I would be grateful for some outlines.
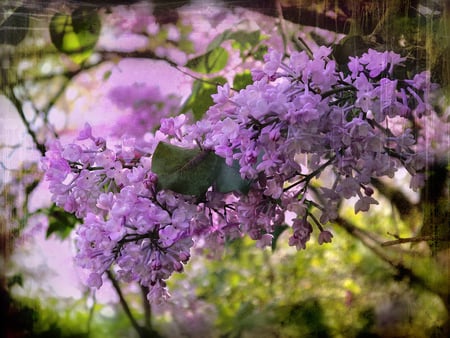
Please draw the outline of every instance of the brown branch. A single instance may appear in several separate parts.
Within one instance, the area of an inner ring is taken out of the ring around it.
[[[284,19],[300,25],[318,27],[338,33],[348,34],[350,27],[347,16],[338,13],[334,18],[328,15],[324,12],[319,12],[309,6],[302,5],[290,6],[283,6],[282,2],[281,5],[282,15]],[[249,0],[229,0],[224,2],[227,7],[242,7],[268,16],[275,17],[279,17],[279,12],[277,9],[277,0],[265,0],[256,2]]]
[[[350,15],[354,14],[348,6],[349,1],[344,1],[340,0],[335,2],[330,2],[328,8],[321,12],[309,5],[302,4],[298,1],[296,5],[284,5],[284,1],[280,1],[283,18],[294,23],[309,26],[317,27],[339,33],[348,34],[350,29],[349,20]],[[240,7],[272,17],[277,18],[280,14],[277,8],[277,0],[262,0],[258,1],[248,0],[223,0],[224,7],[233,8]],[[156,1],[157,16],[161,15],[161,11],[167,15],[185,4],[192,2],[187,0],[169,0],[165,1]],[[92,7],[96,9],[105,8],[121,4],[131,4],[138,1],[109,0],[105,1],[97,1]],[[328,9],[333,10],[336,7],[342,9],[333,17],[326,13]],[[373,27],[368,27],[368,34],[372,31],[378,21],[375,21]],[[72,6],[77,7],[77,1],[70,1]]]
[[[413,204],[400,189],[397,189],[384,183],[380,179],[372,178],[371,183],[378,191],[382,195],[388,199],[395,207],[399,213],[401,218],[404,219],[408,218],[408,216],[412,215],[416,208],[417,210],[417,205]]]
[[[284,19],[292,22],[300,24],[306,26],[310,26],[322,28],[331,31],[338,33],[345,34],[349,34],[350,25],[348,21],[348,17],[338,15],[334,18],[328,16],[324,13],[320,13],[316,11],[303,8],[302,10],[295,6],[289,7],[283,7],[282,11]]]
[[[151,312],[151,307],[149,302],[147,298],[147,294],[149,293],[149,288],[145,286],[141,285],[140,287],[142,296],[142,305],[144,309],[144,319],[146,328],[147,328],[152,331]]]

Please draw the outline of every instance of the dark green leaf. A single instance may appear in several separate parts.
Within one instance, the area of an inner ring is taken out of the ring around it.
[[[272,251],[274,251],[276,250],[277,242],[278,239],[285,230],[289,228],[287,225],[283,225],[275,227],[274,231],[272,235],[273,235],[272,246]]]
[[[158,175],[158,189],[168,189],[182,194],[191,195],[199,197],[205,194],[207,190],[213,183],[217,175],[218,163],[218,158],[211,150],[187,149],[161,142],[157,146],[153,155],[152,164],[152,171]]]
[[[101,27],[101,22],[99,16],[97,12],[90,9],[82,8],[78,8],[72,12],[72,19],[73,29],[83,43],[91,48],[93,48],[97,42]]]
[[[211,105],[213,105],[213,101],[211,95],[217,93],[217,87],[209,82],[214,82],[220,84],[226,84],[226,79],[222,77],[217,77],[212,79],[207,82],[199,80],[194,81],[192,93],[186,101],[181,109],[181,113],[185,113],[191,110],[194,116],[195,120],[200,120]]]
[[[13,276],[9,277],[8,276],[8,280],[7,284],[9,288],[17,284],[18,285],[22,287],[23,287],[23,276],[20,274],[14,274]]]
[[[227,51],[222,47],[218,47],[200,56],[196,57],[192,59],[187,62],[186,67],[187,67],[199,73],[208,74],[217,72],[223,69],[226,65],[228,61],[229,56]]]
[[[157,147],[153,156],[152,163],[152,171],[158,175],[158,189],[168,189],[179,193],[201,197],[213,185],[218,192],[226,193],[234,191],[246,194],[249,190],[251,181],[242,179],[239,170],[239,165],[236,160],[232,166],[228,166],[223,158],[209,150],[187,149],[169,144],[160,142]]]
[[[34,180],[31,184],[27,185],[25,191],[27,195],[31,194],[31,192],[33,192],[35,188],[39,185],[40,181],[38,180]]]
[[[268,51],[268,49],[266,45],[260,45],[256,51],[252,54],[255,59],[257,60],[261,60],[262,61],[264,57],[264,55],[266,55]]]
[[[72,214],[67,212],[61,208],[54,205],[47,210],[48,215],[49,225],[46,234],[46,238],[49,238],[53,233],[61,239],[65,239],[80,221]]]
[[[260,32],[258,31],[248,32],[240,30],[240,31],[235,32],[230,35],[229,38],[230,39],[234,40],[233,46],[241,51],[248,50],[252,48],[254,46],[259,42],[260,42]]]
[[[241,176],[239,171],[240,169],[238,161],[234,161],[232,166],[228,166],[225,161],[222,157],[218,157],[219,159],[219,166],[218,175],[215,182],[215,186],[218,192],[226,193],[234,191],[238,191],[244,194],[248,193],[252,181],[244,180]]]
[[[238,74],[235,75],[233,82],[233,88],[237,90],[240,90],[246,88],[246,86],[253,83],[252,77],[250,71],[247,70],[242,73]]]
[[[28,9],[24,6],[15,9],[13,13],[0,23],[0,44],[18,45],[25,37],[28,31],[29,25],[29,13]]]
[[[349,61],[349,56],[360,56],[364,53],[371,47],[373,47],[365,38],[359,35],[351,35],[342,39],[339,44],[333,45],[333,50],[332,55],[335,59],[338,64],[345,67]]]

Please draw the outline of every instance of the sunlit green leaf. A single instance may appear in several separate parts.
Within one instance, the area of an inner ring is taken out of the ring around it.
[[[79,8],[72,12],[72,20],[73,28],[83,46],[87,48],[93,48],[97,42],[101,28],[101,23],[100,18],[97,12],[90,9]]]
[[[240,30],[233,32],[229,29],[223,32],[210,42],[206,50],[208,52],[209,52],[219,47],[224,41],[228,40],[232,40],[232,44],[233,48],[240,50],[242,57],[245,51],[249,51],[257,45],[263,38],[259,31],[255,31],[249,32],[242,30]]]
[[[237,90],[240,90],[246,88],[246,86],[252,83],[253,83],[251,72],[247,70],[246,69],[243,73],[237,74],[235,76],[233,82],[233,88]]]
[[[80,8],[73,11],[71,15],[60,13],[56,13],[52,18],[50,24],[50,34],[53,45],[60,51],[70,56],[75,62],[80,63],[84,61],[89,57],[93,50],[99,37],[101,26],[101,22],[98,13],[95,11]]]
[[[200,56],[196,57],[192,59],[187,62],[186,67],[187,67],[197,72],[205,74],[215,73],[223,69],[227,64],[229,55],[227,51],[223,47],[218,47]]]
[[[181,110],[181,113],[185,113],[191,110],[194,116],[195,120],[200,120],[208,109],[213,103],[211,95],[217,93],[217,86],[211,83],[224,84],[226,83],[226,79],[222,77],[217,77],[207,81],[209,82],[198,80],[194,81],[192,92],[191,94],[184,104]]]

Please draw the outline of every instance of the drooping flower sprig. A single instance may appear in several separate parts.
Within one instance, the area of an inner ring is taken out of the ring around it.
[[[273,50],[266,56],[264,68],[253,71],[254,83],[238,93],[233,93],[226,84],[214,97],[215,103],[209,110],[203,127],[206,131],[203,140],[205,147],[214,149],[217,154],[224,157],[229,165],[235,161],[239,162],[240,172],[243,177],[257,181],[262,194],[275,200],[282,210],[295,210],[299,217],[304,217],[313,198],[308,194],[310,185],[326,168],[334,174],[329,184],[318,188],[321,202],[313,205],[321,211],[320,223],[324,223],[337,217],[337,208],[339,200],[357,197],[355,211],[367,211],[371,204],[379,203],[372,197],[374,191],[370,186],[372,178],[386,176],[392,177],[399,168],[404,167],[413,177],[413,188],[420,186],[421,172],[425,166],[424,154],[415,150],[416,141],[412,128],[412,121],[432,112],[429,95],[432,88],[427,71],[416,75],[411,79],[395,79],[394,71],[402,66],[403,58],[392,52],[378,52],[371,50],[360,57],[350,57],[347,75],[339,71],[331,57],[331,48],[321,47],[310,60],[306,52],[294,52],[285,63],[279,51]]]
[[[323,226],[337,217],[340,200],[356,197],[355,212],[367,211],[376,201],[370,179],[385,176],[392,177],[399,168],[406,168],[413,178],[412,188],[420,186],[425,159],[412,128],[415,120],[433,111],[428,97],[433,89],[426,71],[410,78],[395,78],[405,59],[392,52],[379,52],[371,50],[359,57],[350,58],[347,72],[341,72],[330,55],[332,50],[321,46],[310,59],[305,52],[294,52],[286,61],[277,50],[268,51],[263,68],[252,70],[253,83],[238,92],[225,85],[213,96],[214,102],[203,119],[194,124],[184,115],[162,119],[159,131],[145,134],[145,141],[125,137],[113,148],[101,137],[95,137],[87,124],[74,142],[64,145],[57,141],[50,142],[42,164],[55,203],[83,220],[77,231],[77,263],[91,272],[87,282],[92,287],[102,286],[102,274],[112,267],[118,278],[124,281],[136,281],[149,288],[148,300],[155,302],[168,298],[166,280],[175,272],[181,272],[189,259],[194,244],[219,252],[226,240],[248,235],[261,247],[272,246],[276,230],[289,224],[292,232],[288,244],[304,250],[315,227],[319,230],[318,243],[330,243],[333,235]]]

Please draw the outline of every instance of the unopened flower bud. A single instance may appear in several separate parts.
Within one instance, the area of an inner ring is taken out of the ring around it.
[[[324,243],[331,243],[333,236],[333,235],[330,231],[326,230],[323,230],[319,235],[318,242],[321,246]]]
[[[374,192],[374,190],[370,187],[365,187],[364,189],[364,193],[368,196],[372,196]]]

